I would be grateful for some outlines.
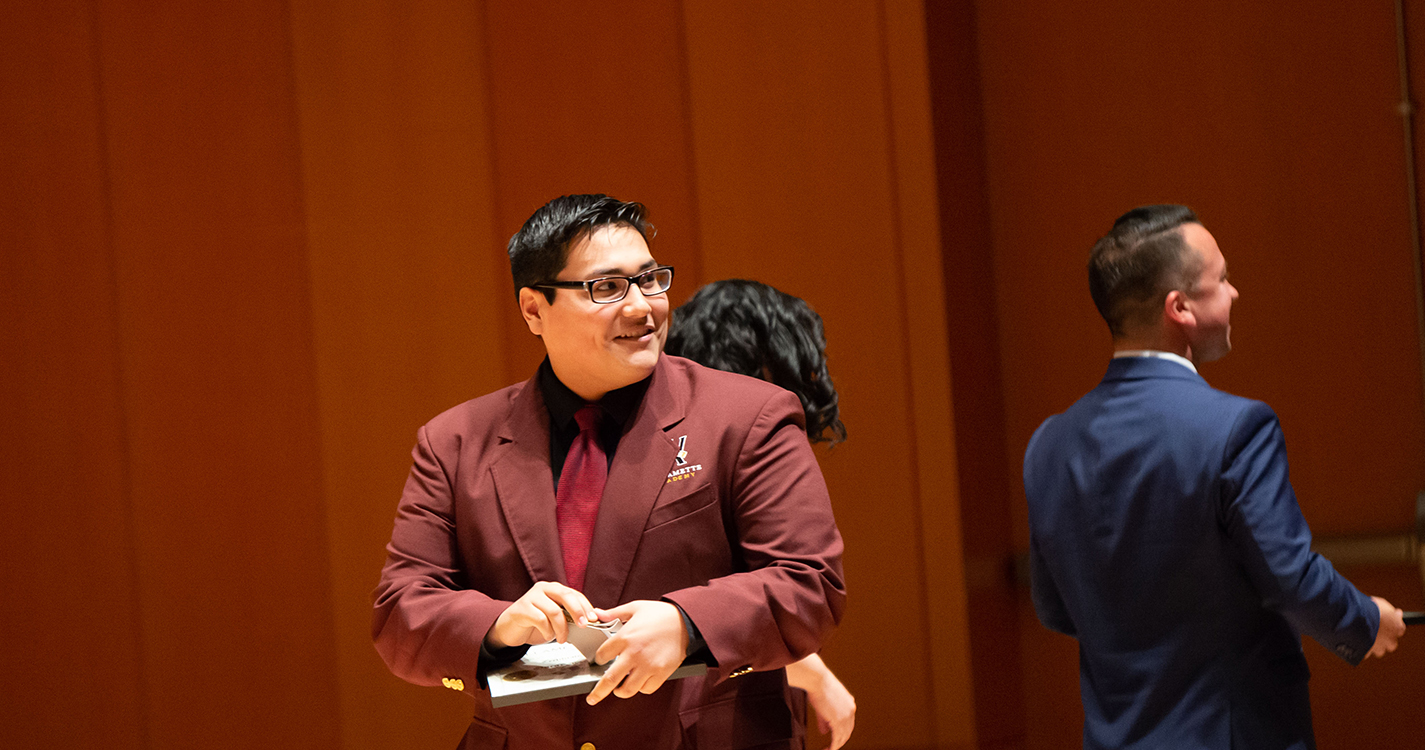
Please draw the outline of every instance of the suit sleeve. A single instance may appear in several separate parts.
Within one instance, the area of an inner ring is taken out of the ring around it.
[[[1309,636],[1353,665],[1359,663],[1370,651],[1379,623],[1379,610],[1370,599],[1339,574],[1325,558],[1311,550],[1311,535],[1289,481],[1284,439],[1276,415],[1264,404],[1255,401],[1238,417],[1227,442],[1221,493],[1224,529],[1239,553],[1264,606],[1282,614],[1299,632]]]
[[[794,395],[781,391],[764,404],[738,452],[731,481],[734,539],[746,570],[710,580],[707,585],[670,592],[664,598],[677,604],[697,626],[716,663],[715,670],[720,679],[745,666],[758,671],[777,669],[815,652],[843,614],[845,589],[841,566],[842,541],[834,521],[826,486],[801,424],[803,412]]]
[[[510,604],[469,589],[458,550],[451,479],[423,427],[413,454],[415,459],[401,498],[380,582],[374,593],[372,632],[377,651],[395,675],[418,685],[439,685],[445,677],[459,678],[472,690],[479,682],[482,639],[502,611]]]
[[[1047,560],[1042,551],[1037,537],[1033,532],[1033,516],[1031,512],[1030,559],[1030,582],[1031,598],[1037,616],[1046,627],[1057,632],[1076,637],[1076,628],[1055,582]],[[1035,468],[1033,459],[1039,439],[1054,418],[1050,417],[1036,430],[1026,449],[1023,480],[1027,495],[1038,491],[1039,484],[1032,475]]]

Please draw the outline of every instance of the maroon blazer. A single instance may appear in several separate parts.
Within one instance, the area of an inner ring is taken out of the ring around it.
[[[595,607],[608,608],[636,599],[672,600],[693,619],[716,662],[705,676],[670,681],[652,695],[608,699],[590,708],[580,696],[494,709],[478,678],[481,641],[500,613],[538,581],[566,581],[556,528],[548,414],[535,379],[474,399],[443,413],[421,428],[374,603],[373,634],[377,649],[395,675],[419,685],[460,684],[475,700],[475,714],[461,748],[575,748],[588,741],[600,748],[799,748],[803,730],[786,697],[784,666],[815,651],[841,617],[845,596],[840,562],[842,547],[822,475],[805,436],[803,411],[795,396],[771,384],[661,356],[643,401],[627,423],[608,476],[590,552],[584,593]]]

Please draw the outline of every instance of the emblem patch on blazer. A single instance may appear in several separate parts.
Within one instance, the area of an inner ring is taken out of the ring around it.
[[[701,464],[690,464],[687,459],[688,453],[686,449],[687,435],[682,435],[677,439],[678,451],[675,457],[675,469],[668,474],[665,484],[692,478],[702,468]]]

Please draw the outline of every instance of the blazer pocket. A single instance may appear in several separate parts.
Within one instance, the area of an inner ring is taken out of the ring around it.
[[[680,712],[685,744],[691,750],[788,750],[804,746],[804,729],[797,724],[782,693],[756,695],[738,694],[731,698]]]
[[[674,498],[665,504],[657,505],[651,510],[645,529],[649,530],[699,510],[713,503],[717,499],[711,485],[705,485],[684,496]]]
[[[488,721],[478,715],[474,716],[460,745],[458,750],[502,750],[508,746],[508,732],[506,728]]]

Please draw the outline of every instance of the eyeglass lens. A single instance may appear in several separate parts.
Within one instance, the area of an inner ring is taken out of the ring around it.
[[[594,302],[613,302],[623,298],[627,293],[629,282],[627,278],[607,278],[595,281],[590,286],[590,292]],[[668,290],[671,284],[672,273],[670,269],[662,268],[650,271],[633,278],[638,282],[641,292],[645,294],[660,294]]]

